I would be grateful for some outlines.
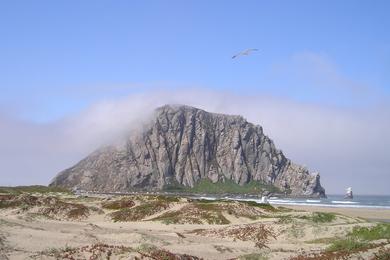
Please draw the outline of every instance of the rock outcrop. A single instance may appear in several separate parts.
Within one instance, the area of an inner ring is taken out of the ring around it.
[[[137,189],[160,190],[171,184],[179,184],[192,187],[201,179],[207,178],[214,182],[231,180],[238,184],[243,185],[253,180],[276,186],[281,190],[295,196],[325,196],[325,190],[321,187],[319,173],[311,174],[306,168],[295,164],[285,157],[281,151],[275,148],[273,141],[264,134],[262,127],[247,122],[243,117],[229,115],[210,113],[203,110],[187,106],[167,105],[157,109],[154,117],[145,129],[129,137],[123,145],[113,145],[99,149],[72,167],[58,174],[51,184],[69,188],[77,187],[86,190],[113,191],[127,191],[131,189]]]

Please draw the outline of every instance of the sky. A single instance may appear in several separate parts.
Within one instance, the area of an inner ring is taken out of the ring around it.
[[[0,166],[0,185],[48,184],[59,171],[69,167],[100,146],[108,143],[148,116],[155,107],[168,103],[188,104],[213,112],[244,115],[250,122],[263,126],[265,132],[290,159],[321,173],[321,181],[328,194],[343,193],[346,187],[352,186],[356,194],[390,194],[390,67],[390,1],[216,1],[21,1],[0,1]],[[232,59],[233,54],[248,48],[258,48],[250,55]]]

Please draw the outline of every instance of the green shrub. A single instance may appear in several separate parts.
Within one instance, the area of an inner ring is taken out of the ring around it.
[[[242,202],[250,206],[254,207],[258,207],[263,209],[267,211],[273,212],[277,212],[278,210],[278,209],[267,203],[258,203],[254,201],[244,201]]]
[[[327,249],[329,251],[356,251],[362,249],[368,248],[373,245],[367,242],[382,239],[390,239],[390,223],[382,223],[372,227],[360,227],[358,226],[353,228],[351,232],[348,233],[346,239],[340,239],[333,241]],[[384,252],[383,254],[385,257],[388,252]],[[377,259],[383,259],[382,257]]]
[[[239,260],[267,260],[268,258],[268,257],[262,254],[254,253],[250,254],[243,255],[238,257]]]
[[[177,211],[167,212],[158,217],[152,220],[161,221],[166,224],[182,224],[186,223],[195,224],[202,224],[204,220],[207,224],[229,224],[230,222],[222,213],[223,209],[220,205],[213,203],[205,203],[195,202],[197,203],[190,204]]]
[[[319,238],[307,241],[304,243],[313,244],[329,244],[336,240],[338,238],[332,237],[325,237],[323,238]]]
[[[328,246],[327,251],[353,251],[367,247],[368,244],[364,242],[362,242],[352,238],[349,238],[345,239],[341,239],[333,241],[329,247]]]
[[[281,224],[285,224],[292,223],[293,221],[293,216],[291,215],[282,215],[278,216],[278,221],[277,223]]]
[[[301,218],[309,220],[315,223],[328,223],[333,221],[336,219],[336,215],[333,213],[315,212],[314,212],[309,216],[302,216]]]
[[[115,222],[120,221],[138,221],[143,219],[146,217],[150,216],[168,208],[169,208],[169,203],[164,202],[160,201],[152,201],[137,206],[132,208],[127,208],[116,211],[110,214],[111,217]]]
[[[353,230],[347,235],[350,237],[356,238],[357,239],[369,241],[383,239],[390,239],[390,223],[383,223],[379,224],[375,225],[377,226],[369,227],[361,227],[357,226],[353,228]]]
[[[135,205],[134,201],[127,199],[120,199],[122,200],[110,201],[102,203],[102,207],[106,209],[115,210],[127,208],[130,208],[134,206]]]
[[[169,202],[179,202],[180,200],[180,198],[178,197],[172,196],[168,196],[158,195],[156,198],[156,200],[160,201]]]
[[[11,208],[17,207],[21,205],[22,204],[18,201],[10,201],[0,200],[0,209]]]

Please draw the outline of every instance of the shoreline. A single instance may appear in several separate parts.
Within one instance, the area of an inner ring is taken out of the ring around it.
[[[337,208],[356,209],[360,209],[379,210],[390,210],[390,206],[384,206],[368,205],[340,204],[319,204],[299,203],[285,203],[273,202],[272,200],[268,202],[271,203],[269,204],[276,206],[295,206],[310,207],[314,207],[333,208]]]
[[[128,196],[135,195],[148,196],[153,195],[157,196],[180,197],[190,199],[222,200],[243,201],[254,201],[258,203],[262,196],[258,195],[246,194],[213,194],[191,193],[186,193],[162,191],[158,191],[142,192],[138,191],[124,192],[106,192],[86,191],[79,193],[74,193],[75,195],[88,196],[98,196],[102,195],[115,196]],[[349,201],[332,204],[333,203],[326,204],[298,202],[280,202],[288,199],[305,200],[320,201],[327,198],[300,196],[302,197],[279,196],[275,197],[271,196],[268,200],[268,203],[274,206],[295,207],[306,207],[311,208],[313,207],[335,209],[345,209],[368,210],[386,210],[390,211],[390,206],[371,205],[359,204],[359,202]],[[328,196],[342,196],[340,195],[331,195]],[[376,195],[366,195],[369,196],[378,196]]]
[[[355,217],[362,218],[369,221],[382,222],[390,222],[390,209],[384,209],[360,208],[340,207],[312,206],[290,205],[274,205],[277,206],[281,206],[292,209],[296,210],[300,210],[312,212],[318,212],[335,213],[345,215],[351,217]]]

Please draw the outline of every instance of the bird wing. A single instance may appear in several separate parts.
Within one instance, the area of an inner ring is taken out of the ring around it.
[[[258,51],[258,49],[254,49],[255,48],[251,49],[247,49],[236,54],[237,55],[232,56],[232,59],[234,59],[240,56],[244,55],[248,55],[253,51]]]
[[[232,59],[237,58],[237,57],[242,55],[242,52],[238,53],[236,55],[232,56]]]

